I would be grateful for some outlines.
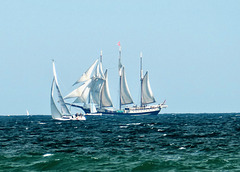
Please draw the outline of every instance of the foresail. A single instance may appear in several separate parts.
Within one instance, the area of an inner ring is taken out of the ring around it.
[[[58,98],[60,100],[58,100],[60,104],[62,112],[64,115],[71,115],[64,101],[59,88],[57,78],[55,67],[54,61],[53,63],[53,72],[54,76],[55,84],[57,90]]]
[[[90,79],[91,78],[91,74],[92,74],[96,65],[98,61],[98,58],[89,68],[85,73],[84,72],[80,79],[76,81],[73,85],[80,83],[80,82],[84,82]]]
[[[128,87],[126,78],[125,76],[124,67],[122,67],[121,72],[122,72],[121,75],[121,89],[120,87],[121,95],[121,103],[122,105],[129,104],[133,103],[132,96],[131,98],[130,92]]]
[[[113,106],[109,90],[108,81],[107,69],[105,72],[105,81],[104,81],[101,93],[101,107],[113,107]]]
[[[148,74],[148,73],[147,71],[143,79],[142,84],[142,104],[146,104],[153,103],[155,102],[155,98],[154,98],[150,85]]]
[[[62,117],[62,115],[57,108],[53,98],[54,88],[55,83],[55,79],[53,79],[51,90],[50,101],[51,110],[51,114],[53,119],[60,118]]]

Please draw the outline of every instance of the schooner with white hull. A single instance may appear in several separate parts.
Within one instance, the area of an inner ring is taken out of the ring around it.
[[[101,50],[100,60],[96,60],[84,74],[73,84],[83,83],[79,87],[67,95],[64,99],[75,98],[75,101],[69,105],[82,108],[86,113],[90,112],[90,97],[92,102],[91,103],[95,104],[97,108],[97,112],[104,114],[121,115],[156,115],[160,112],[162,108],[166,108],[165,102],[161,104],[157,105],[148,106],[148,104],[155,103],[155,99],[152,92],[149,81],[148,72],[143,76],[142,63],[142,52],[140,58],[140,70],[141,92],[141,101],[139,106],[125,107],[129,104],[133,104],[133,102],[128,86],[125,73],[124,67],[121,63],[121,46],[119,46],[119,63],[118,67],[119,73],[119,85],[120,89],[119,94],[119,110],[114,110],[109,90],[108,81],[107,70],[103,74],[102,65],[102,52]],[[75,103],[81,103],[84,105],[78,105]]]

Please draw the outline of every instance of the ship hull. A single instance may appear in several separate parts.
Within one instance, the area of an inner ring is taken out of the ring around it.
[[[161,110],[162,109],[162,105],[156,105],[154,106],[138,107],[134,107],[126,108],[122,110],[113,110],[101,109],[97,109],[97,113],[101,113],[103,115],[118,115],[135,116],[152,115],[158,115],[158,114]],[[86,114],[89,114],[90,112],[90,108],[88,108],[81,106],[72,104],[68,104],[68,105],[72,105],[71,106],[83,109]]]
[[[136,116],[153,115],[158,115],[158,114],[161,110],[161,108],[159,107],[157,108],[140,108],[128,109],[115,111],[107,110],[98,110],[98,112],[102,113],[104,115],[119,115],[132,116]]]

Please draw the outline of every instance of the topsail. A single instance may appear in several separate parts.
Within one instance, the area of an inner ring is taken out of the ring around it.
[[[73,85],[77,84],[81,82],[84,82],[90,79],[96,65],[98,61],[97,59],[84,74],[83,72],[83,74],[80,79],[76,81]]]

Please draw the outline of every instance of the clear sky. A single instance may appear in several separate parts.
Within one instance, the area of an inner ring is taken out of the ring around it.
[[[122,49],[122,63],[124,64],[129,87],[134,101],[139,104],[140,95],[139,80],[139,53],[143,51],[143,69],[149,71],[151,87],[158,104],[166,99],[169,107],[161,113],[208,112],[240,112],[240,1],[234,0],[204,0],[200,1],[194,0],[115,0],[94,0],[33,0],[12,0],[6,1],[0,0],[0,101],[1,105],[0,114],[25,114],[27,108],[31,114],[50,114],[50,88],[53,75],[51,59],[55,59],[59,83],[64,96],[74,89],[72,85],[99,56],[102,49],[103,53],[103,69],[109,68],[109,80],[110,92],[115,106],[117,106],[118,92],[118,78],[117,74],[118,52],[117,42],[121,41]]]

